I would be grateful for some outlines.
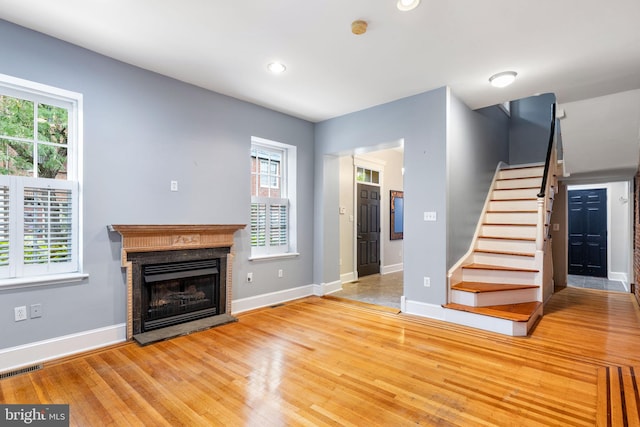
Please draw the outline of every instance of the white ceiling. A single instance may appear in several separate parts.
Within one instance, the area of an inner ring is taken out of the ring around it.
[[[424,0],[416,10],[402,13],[395,7],[396,0],[256,0],[234,1],[210,0],[0,0],[0,17],[128,63],[243,100],[316,122],[447,85],[472,109],[553,91],[562,104],[640,88],[640,0],[532,0]],[[506,89],[495,89],[488,84],[489,75],[506,70],[518,71],[518,80]],[[266,70],[267,63],[276,59],[289,67],[281,76],[270,75]],[[368,33],[358,36],[351,34],[351,22],[357,19],[368,21]]]

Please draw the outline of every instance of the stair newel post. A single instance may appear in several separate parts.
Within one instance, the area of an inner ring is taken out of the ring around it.
[[[545,217],[545,201],[544,197],[538,197],[537,201],[537,205],[538,215],[537,222],[536,245],[536,251],[543,251],[544,241]]]

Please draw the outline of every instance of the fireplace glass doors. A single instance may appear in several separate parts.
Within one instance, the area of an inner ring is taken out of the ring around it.
[[[143,273],[144,285],[142,302],[143,314],[143,329],[147,331],[174,324],[193,320],[218,314],[219,298],[219,279],[218,259],[208,260],[162,264],[158,265],[147,265],[143,267]]]

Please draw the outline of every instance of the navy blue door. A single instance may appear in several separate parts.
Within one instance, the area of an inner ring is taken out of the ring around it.
[[[572,274],[599,277],[607,277],[607,224],[606,189],[595,189],[591,190],[572,190],[568,192],[568,227],[569,231],[568,242],[568,273]]]

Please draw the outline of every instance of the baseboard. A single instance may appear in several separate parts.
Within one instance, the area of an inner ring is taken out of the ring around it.
[[[440,305],[435,304],[431,304],[415,301],[409,300],[402,296],[401,299],[401,310],[403,313],[415,315],[439,320],[444,320],[445,316],[445,312],[444,308]]]
[[[383,275],[398,272],[403,271],[403,263],[398,263],[398,264],[383,266],[381,269],[381,274]]]
[[[328,294],[342,290],[342,283],[344,283],[340,280],[328,283],[324,283],[320,285],[314,285],[314,295],[320,296]]]
[[[621,281],[626,290],[629,291],[629,282],[627,273],[621,272],[609,272],[608,275],[608,279],[610,280],[614,280]]]
[[[341,274],[340,278],[340,282],[343,283],[347,283],[354,282],[356,279],[357,281],[355,272],[348,272],[350,273]]]
[[[255,309],[269,306],[313,295],[316,295],[315,285],[306,285],[300,287],[288,289],[281,291],[273,292],[235,300],[232,301],[232,314],[236,314]]]
[[[0,372],[9,371],[23,367],[61,358],[74,354],[88,351],[126,341],[126,323],[82,332],[59,337],[0,350]]]

